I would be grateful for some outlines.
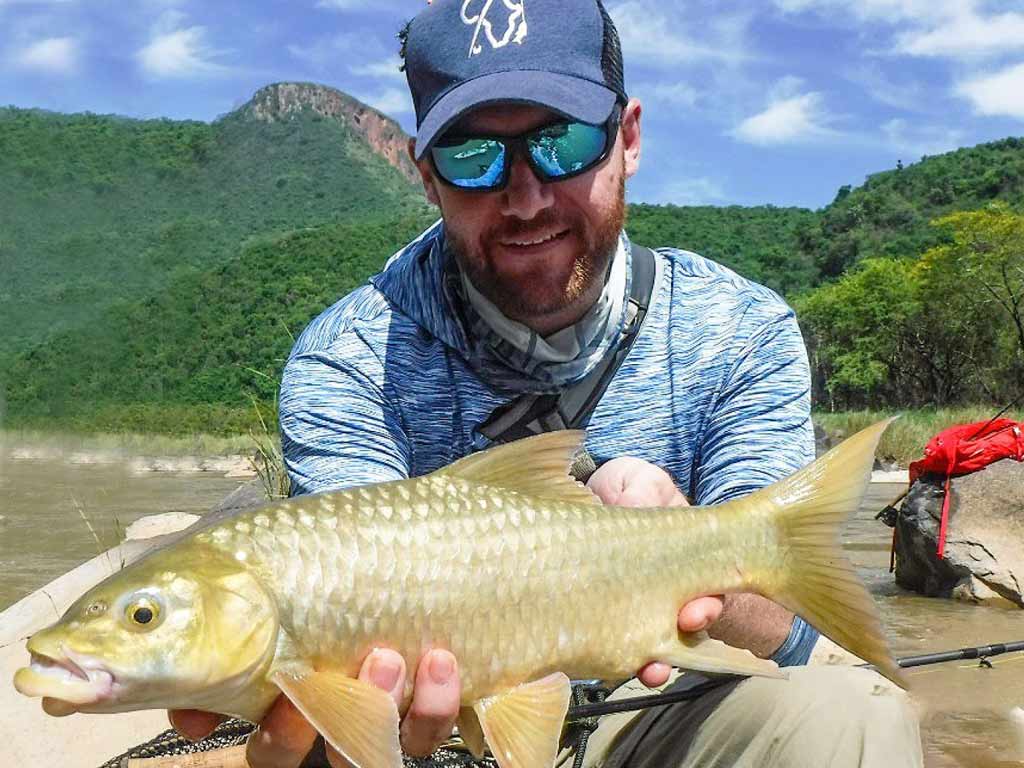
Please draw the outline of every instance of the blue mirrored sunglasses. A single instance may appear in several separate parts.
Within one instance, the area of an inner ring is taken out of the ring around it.
[[[597,125],[580,122],[558,122],[515,136],[472,136],[466,135],[444,136],[430,149],[431,160],[438,177],[448,184],[467,191],[493,192],[504,188],[508,181],[515,151],[521,151],[536,175],[543,182],[560,181],[586,172],[604,161],[614,144],[622,111],[617,105],[607,120]]]

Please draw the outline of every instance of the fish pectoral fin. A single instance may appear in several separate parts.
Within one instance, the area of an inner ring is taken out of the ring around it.
[[[306,718],[324,737],[327,742],[358,768],[402,768],[402,756],[399,740],[399,716],[394,700],[386,692],[338,672],[321,670],[283,671],[273,672],[270,678]]]
[[[784,676],[777,665],[772,661],[759,658],[748,650],[731,646],[721,641],[710,638],[706,632],[686,633],[680,632],[673,643],[656,654],[657,660],[685,669],[711,673],[747,675],[780,678]]]
[[[483,758],[485,754],[485,739],[478,716],[471,707],[461,707],[457,722],[459,735],[476,760]]]
[[[568,677],[561,673],[555,673],[539,680],[521,685],[505,693],[481,700],[473,707],[493,756],[501,768],[551,768],[557,756],[560,737],[571,694],[571,687]]]

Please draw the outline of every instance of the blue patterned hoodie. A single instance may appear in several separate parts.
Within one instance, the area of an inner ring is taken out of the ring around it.
[[[814,459],[813,430],[810,418],[810,380],[805,348],[792,310],[774,293],[711,261],[681,249],[659,248],[653,298],[641,332],[591,417],[585,445],[597,463],[628,454],[664,468],[694,504],[714,504],[740,497],[789,474]],[[440,221],[392,258],[381,273],[322,313],[300,336],[285,367],[280,396],[280,419],[284,455],[295,495],[426,474],[478,449],[484,441],[475,428],[515,394],[484,374],[465,320],[450,290]],[[782,664],[805,664],[818,634],[797,618],[788,640],[774,657]]]

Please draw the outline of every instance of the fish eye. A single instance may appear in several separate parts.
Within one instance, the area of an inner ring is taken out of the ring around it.
[[[129,602],[125,610],[125,617],[131,626],[141,629],[152,629],[159,623],[160,613],[160,606],[156,601],[146,596],[138,596]]]

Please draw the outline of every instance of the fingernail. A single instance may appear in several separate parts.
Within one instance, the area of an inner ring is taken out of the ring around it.
[[[448,683],[454,671],[454,660],[451,654],[446,652],[434,653],[430,662],[429,671],[431,679],[437,684],[444,685]]]
[[[371,664],[369,676],[374,685],[386,691],[391,691],[397,683],[400,673],[400,669],[383,661],[379,657],[375,657]]]

